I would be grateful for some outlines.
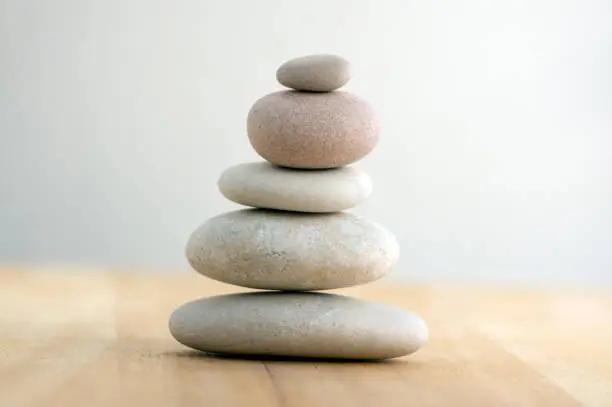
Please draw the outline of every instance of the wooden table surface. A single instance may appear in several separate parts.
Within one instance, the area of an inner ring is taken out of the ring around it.
[[[79,407],[168,406],[378,406],[456,406],[460,407],[535,406],[612,406],[612,295],[608,292],[547,291],[530,289],[482,287],[374,284],[336,292],[397,304],[418,311],[430,325],[430,343],[414,355],[387,362],[371,363],[340,363],[228,359],[216,358],[188,350],[171,338],[166,327],[169,314],[180,304],[199,297],[241,290],[189,274],[172,275],[103,273],[37,272],[0,270],[0,407],[37,406]]]

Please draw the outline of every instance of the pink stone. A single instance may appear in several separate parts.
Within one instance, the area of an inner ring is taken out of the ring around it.
[[[280,91],[262,97],[252,106],[247,119],[247,130],[249,139],[253,147],[260,156],[273,164],[290,168],[313,169],[332,168],[344,166],[360,160],[372,151],[378,142],[380,134],[380,122],[374,110],[368,102],[358,96],[345,92],[316,93],[293,91]]]

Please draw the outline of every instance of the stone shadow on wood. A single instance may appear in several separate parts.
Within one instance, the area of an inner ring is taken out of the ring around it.
[[[194,350],[181,350],[164,353],[164,356],[181,358],[194,359],[228,360],[239,361],[249,361],[267,363],[284,363],[304,363],[329,364],[362,365],[366,364],[370,365],[399,365],[404,366],[408,364],[418,366],[420,362],[403,359],[374,360],[366,359],[321,358],[303,357],[291,357],[268,355],[241,355],[227,354],[211,353]]]

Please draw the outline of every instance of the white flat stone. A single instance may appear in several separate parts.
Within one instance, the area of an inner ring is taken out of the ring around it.
[[[258,162],[241,164],[230,168],[223,172],[218,182],[218,188],[225,197],[236,203],[252,207],[304,212],[336,212],[354,207],[365,201],[372,191],[372,183],[370,177],[364,172],[353,167],[347,167],[325,170],[298,170],[279,167],[266,162]]]
[[[255,209],[246,209],[225,213],[210,219],[192,233],[186,246],[186,255],[189,262],[196,271],[210,278],[227,283],[250,288],[281,290],[321,290],[348,287],[373,281],[383,277],[397,262],[399,255],[399,246],[393,234],[381,225],[353,214],[342,212],[323,214],[316,214]]]
[[[421,317],[396,306],[330,294],[314,293],[259,292],[226,295],[195,300],[180,307],[171,316],[169,326],[172,336],[179,342],[191,348],[210,353],[237,355],[263,355],[295,357],[358,359],[382,360],[411,354],[423,346],[428,340],[428,329]]]

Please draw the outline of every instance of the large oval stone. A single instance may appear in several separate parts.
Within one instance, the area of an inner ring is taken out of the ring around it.
[[[373,281],[383,277],[397,262],[399,255],[399,246],[393,234],[385,228],[374,222],[348,213],[315,214],[254,209],[247,209],[225,213],[210,219],[192,233],[186,247],[186,256],[191,266],[200,273],[210,278],[227,283],[250,288],[278,290],[321,290],[348,287]]]
[[[270,94],[259,99],[250,110],[247,119],[247,130],[250,143],[258,154],[273,164],[286,167],[308,169],[315,169],[341,167],[358,161],[372,151],[378,142],[380,133],[379,119],[368,102],[348,92],[314,93],[291,91],[282,91]]]
[[[336,212],[354,207],[363,202],[370,194],[372,190],[372,183],[370,178],[365,172],[353,167],[344,167],[335,169],[319,170],[300,170],[284,168],[264,162],[238,164],[223,172],[218,182],[218,188],[225,197],[236,203],[252,207],[304,212]]]
[[[421,317],[396,306],[331,294],[313,293],[259,292],[224,295],[196,300],[179,307],[171,316],[169,323],[170,332],[177,341],[191,348],[210,353],[237,355],[264,355],[296,357],[382,360],[412,354],[428,341],[428,329]]]
[[[276,76],[280,84],[290,88],[303,91],[328,92],[335,90],[345,85],[350,79],[350,65],[348,61],[340,56],[329,54],[315,54],[292,59],[282,64],[277,71]]]

